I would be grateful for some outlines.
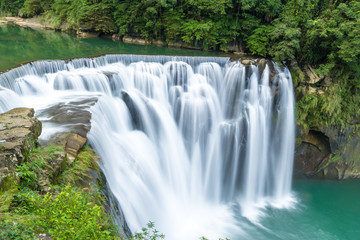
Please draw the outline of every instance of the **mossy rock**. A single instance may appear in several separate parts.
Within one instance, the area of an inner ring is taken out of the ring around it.
[[[2,173],[0,175],[3,175],[3,177],[4,178],[0,179],[0,194],[3,192],[16,189],[18,188],[19,180],[18,176],[17,176],[16,172],[9,172],[6,174]],[[1,172],[1,168],[0,171]]]

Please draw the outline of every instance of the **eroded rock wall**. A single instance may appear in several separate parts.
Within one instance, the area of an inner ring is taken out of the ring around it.
[[[345,124],[324,124],[322,120],[314,121],[314,117],[310,123],[307,118],[301,120],[302,116],[317,116],[314,112],[323,107],[323,102],[315,101],[321,97],[325,96],[331,99],[331,94],[328,90],[331,85],[330,76],[318,74],[314,68],[310,66],[299,67],[298,64],[293,62],[290,67],[292,74],[295,88],[297,103],[304,97],[311,96],[306,104],[314,106],[308,109],[307,106],[297,107],[297,134],[294,164],[294,173],[296,177],[306,176],[311,177],[342,180],[347,179],[360,178],[360,126],[358,120],[350,121]],[[325,119],[330,116],[323,116]],[[312,112],[303,112],[305,111],[314,111]]]
[[[16,171],[15,171],[18,164],[25,160],[32,148],[37,147],[37,139],[41,132],[42,126],[40,121],[34,117],[34,110],[29,108],[16,108],[0,115],[0,191],[7,190],[16,185],[19,180]]]

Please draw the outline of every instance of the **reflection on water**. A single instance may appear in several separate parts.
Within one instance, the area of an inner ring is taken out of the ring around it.
[[[11,25],[0,25],[0,72],[24,62],[37,60],[52,59],[63,59],[79,57],[87,57],[105,54],[118,53],[169,55],[214,56],[218,56],[222,53],[183,49],[153,46],[145,46],[112,41],[113,40],[98,38],[77,38],[76,35],[45,30],[35,30],[28,28],[22,28]]]

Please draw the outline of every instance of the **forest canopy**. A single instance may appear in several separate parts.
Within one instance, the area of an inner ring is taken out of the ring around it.
[[[323,68],[324,72],[331,70],[334,61],[340,61],[344,63],[356,63],[359,59],[360,47],[359,21],[360,11],[360,1],[318,0],[2,0],[0,7],[2,14],[30,17],[41,14],[47,16],[55,27],[66,23],[68,28],[77,30],[83,28],[105,33],[117,33],[122,36],[126,35],[144,38],[148,40],[180,41],[207,49],[226,50],[229,43],[239,43],[243,49],[260,56],[272,57],[279,61],[283,60],[296,59],[313,64],[326,64]]]

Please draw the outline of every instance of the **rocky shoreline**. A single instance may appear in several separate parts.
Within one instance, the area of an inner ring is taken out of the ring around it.
[[[27,27],[35,29],[42,29],[59,31],[76,33],[77,37],[88,38],[96,38],[100,37],[110,39],[114,41],[121,41],[127,43],[142,45],[146,45],[165,46],[169,47],[190,49],[197,50],[204,50],[199,47],[189,44],[182,42],[167,42],[159,40],[153,41],[149,41],[145,39],[136,37],[126,36],[119,36],[118,34],[104,35],[99,32],[88,31],[85,27],[79,29],[75,31],[67,29],[67,25],[63,24],[60,28],[55,28],[51,25],[49,21],[44,20],[41,16],[31,18],[11,17],[4,17],[5,20],[0,20],[0,24],[13,24],[17,25],[21,27]],[[239,45],[232,43],[228,45],[228,51],[238,57],[240,56],[244,56],[249,55],[243,52]]]

